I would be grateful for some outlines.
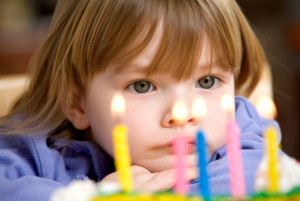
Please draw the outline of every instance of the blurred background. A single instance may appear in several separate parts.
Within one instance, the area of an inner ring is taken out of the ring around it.
[[[300,89],[300,0],[237,0],[252,27],[266,52],[271,68],[273,83],[273,96],[278,112],[277,119],[280,125],[282,132],[282,149],[290,156],[300,159]],[[49,25],[57,0],[0,0],[0,78],[28,73],[28,64],[31,56],[39,46],[45,39]],[[1,96],[1,81],[0,84],[0,99],[5,97]]]

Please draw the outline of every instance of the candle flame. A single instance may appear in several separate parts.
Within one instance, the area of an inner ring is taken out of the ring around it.
[[[233,99],[229,94],[225,94],[225,96],[224,94],[221,100],[221,105],[222,109],[226,111],[226,112],[233,113],[234,109],[234,103]]]
[[[111,107],[111,112],[113,116],[118,117],[122,117],[124,115],[125,111],[125,101],[123,95],[119,93],[118,93],[116,94],[115,94],[112,100]]]
[[[207,113],[207,107],[205,101],[201,98],[196,98],[193,103],[192,109],[192,113],[193,117],[199,117],[201,119],[205,117]]]
[[[270,98],[266,96],[262,96],[257,100],[256,107],[259,113],[260,114],[266,118],[270,119],[274,119],[275,118],[277,114],[276,107],[274,103],[271,98]]]
[[[172,118],[173,118],[178,121],[183,122],[187,120],[188,112],[186,105],[182,102],[180,101],[176,101],[173,107],[172,112]]]

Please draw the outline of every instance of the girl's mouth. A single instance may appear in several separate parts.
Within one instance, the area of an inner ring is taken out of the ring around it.
[[[195,151],[196,147],[194,142],[190,143],[186,143],[186,149],[187,153],[190,153]]]
[[[194,152],[196,148],[195,141],[196,140],[194,136],[190,135],[186,135],[188,136],[184,136],[186,144],[186,149],[188,155],[188,153],[192,153]],[[168,141],[160,146],[158,147],[164,148],[162,147],[168,148],[172,148],[173,144],[175,138],[172,138],[172,139]],[[173,154],[173,151],[172,152]]]

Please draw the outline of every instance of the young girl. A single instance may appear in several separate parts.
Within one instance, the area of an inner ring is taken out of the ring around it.
[[[207,168],[209,172],[212,194],[230,194],[224,127],[227,117],[221,109],[220,100],[224,94],[249,96],[259,81],[261,72],[266,64],[264,52],[242,13],[235,0],[60,0],[57,5],[47,39],[35,56],[32,62],[31,82],[28,89],[17,102],[9,115],[1,119],[0,158],[0,190],[1,200],[47,200],[54,190],[77,179],[91,179],[98,182],[113,181],[117,178],[113,163],[113,148],[111,133],[114,123],[110,110],[111,99],[117,91],[124,95],[126,102],[126,113],[123,119],[129,130],[128,140],[132,162],[132,174],[135,190],[160,191],[170,189],[174,184],[173,156],[171,149],[171,142],[177,135],[185,135],[189,149],[186,171],[193,192],[197,191],[198,180],[194,139],[199,119],[190,113],[187,121],[182,123],[171,117],[172,104],[177,100],[182,100],[191,112],[192,103],[195,98],[201,96],[207,103],[208,114],[203,125],[210,142],[210,152],[212,156]],[[264,145],[262,135],[267,122],[260,119],[254,107],[244,98],[236,96],[236,110],[235,117],[242,131],[241,140],[243,161],[247,189],[248,193],[253,192],[255,171],[264,153]]]

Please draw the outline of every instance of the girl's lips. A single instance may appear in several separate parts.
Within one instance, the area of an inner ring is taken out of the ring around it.
[[[196,147],[195,144],[195,137],[191,135],[187,135],[189,136],[184,136],[186,143],[186,149],[188,153],[193,152],[194,152]],[[172,148],[173,143],[174,139],[174,138],[165,143],[158,147],[164,147],[168,148],[166,147]]]
[[[189,153],[194,152],[196,148],[195,143],[187,143],[186,145],[186,149],[187,153]]]

